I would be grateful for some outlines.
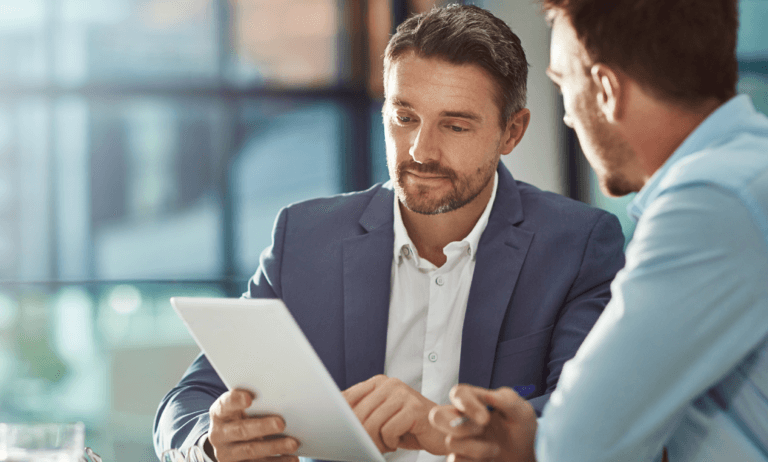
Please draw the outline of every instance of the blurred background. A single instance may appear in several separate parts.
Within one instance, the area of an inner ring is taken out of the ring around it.
[[[387,178],[380,110],[382,102],[381,56],[391,31],[407,16],[448,2],[423,0],[0,0],[0,421],[85,421],[88,444],[108,461],[154,460],[151,433],[153,415],[162,396],[180,377],[198,350],[167,301],[171,295],[239,296],[258,265],[258,255],[270,243],[272,223],[280,207],[302,199],[365,188]],[[522,144],[504,159],[517,179],[611,210],[621,219],[628,237],[633,231],[623,208],[629,199],[608,200],[600,194],[572,132],[563,126],[561,99],[545,75],[549,51],[549,31],[532,0],[471,1],[507,21],[521,39],[530,63],[528,107],[532,110],[532,124]],[[768,112],[768,0],[740,0],[741,24],[739,39],[740,91],[751,95],[759,111]]]

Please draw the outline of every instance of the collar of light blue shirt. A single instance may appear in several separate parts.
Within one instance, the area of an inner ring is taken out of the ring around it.
[[[737,95],[722,105],[711,114],[692,132],[688,136],[667,160],[652,176],[627,207],[628,214],[634,221],[638,221],[641,215],[657,196],[660,192],[660,186],[672,167],[687,157],[724,140],[728,139],[728,134],[734,132],[744,126],[744,119],[756,112],[748,95]]]
[[[395,193],[394,204],[394,258],[398,263],[402,261],[403,253],[403,249],[406,248],[408,253],[414,256],[418,267],[418,256],[415,246],[412,242],[404,225],[399,205],[399,199]],[[488,222],[491,210],[495,201],[498,185],[498,172],[496,172],[493,179],[494,183],[491,197],[482,214],[470,233],[460,242],[465,242],[469,244],[470,254],[474,260],[480,238]]]

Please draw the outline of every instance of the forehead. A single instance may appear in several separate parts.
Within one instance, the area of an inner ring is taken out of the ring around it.
[[[418,111],[452,111],[471,110],[489,117],[498,115],[496,84],[488,72],[478,65],[470,64],[457,65],[438,58],[420,58],[414,52],[409,52],[391,63],[385,82],[387,104],[396,101],[406,101]]]
[[[561,74],[567,74],[572,73],[589,64],[589,58],[587,53],[583,46],[579,41],[575,30],[571,24],[570,20],[561,12],[555,12],[549,16],[552,26],[550,50],[550,69],[555,72]]]

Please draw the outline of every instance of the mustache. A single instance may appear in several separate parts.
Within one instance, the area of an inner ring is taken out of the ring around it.
[[[427,163],[417,163],[412,159],[401,162],[397,167],[398,177],[402,176],[403,173],[408,172],[428,174],[439,176],[445,176],[451,180],[455,180],[457,175],[453,170],[440,164],[436,161],[432,161]]]

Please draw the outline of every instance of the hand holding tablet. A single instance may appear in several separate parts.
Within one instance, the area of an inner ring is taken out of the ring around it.
[[[210,410],[210,427],[208,439],[214,450],[215,457],[218,462],[228,462],[249,461],[269,457],[271,462],[298,462],[298,456],[290,455],[298,449],[299,443],[296,439],[281,434],[285,429],[285,423],[281,416],[268,416],[250,417],[245,415],[244,411],[251,406],[254,398],[253,394],[245,390],[238,389],[227,392],[218,398]],[[281,455],[279,461],[274,455]]]
[[[253,451],[253,455],[260,455],[265,451],[274,454],[289,454],[327,460],[373,462],[384,462],[384,458],[352,410],[331,376],[282,301],[274,299],[238,299],[173,297],[171,303],[214,368],[230,391],[222,396],[212,409],[213,416],[210,438],[222,446],[231,449],[233,457],[239,457],[242,451]],[[249,390],[257,396],[249,402],[236,389]],[[256,435],[264,435],[263,441],[244,443]],[[280,416],[284,426],[271,427],[275,422],[275,416]],[[294,449],[294,441],[299,443],[298,449]]]

